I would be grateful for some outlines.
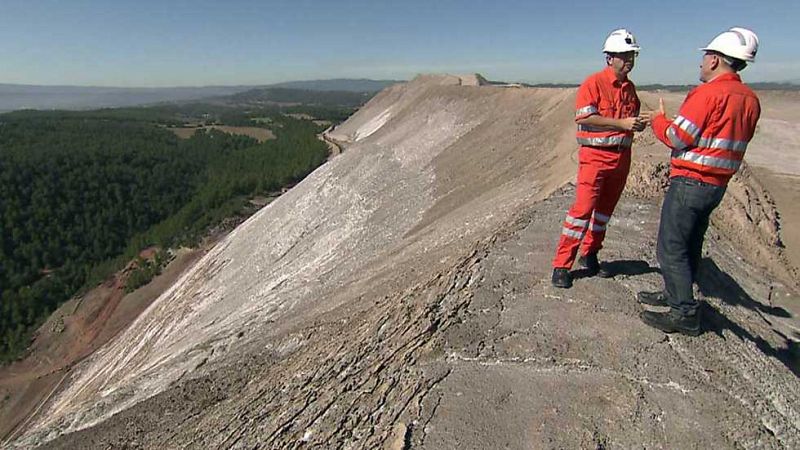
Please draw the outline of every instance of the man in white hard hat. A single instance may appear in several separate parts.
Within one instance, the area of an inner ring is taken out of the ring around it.
[[[640,48],[634,36],[626,29],[613,30],[605,40],[603,51],[606,56],[606,68],[588,77],[579,87],[576,98],[577,141],[580,146],[576,193],[576,198],[565,219],[553,262],[552,284],[556,287],[567,288],[572,286],[571,268],[582,244],[580,263],[588,270],[590,275],[611,276],[599,264],[597,253],[601,249],[607,225],[626,183],[631,161],[631,148],[634,132],[643,130],[647,123],[645,118],[639,117],[640,103],[634,84],[628,78]]]
[[[759,45],[756,34],[745,28],[732,28],[717,36],[705,47],[700,70],[700,79],[703,83],[688,94],[676,118],[672,121],[666,117],[662,99],[659,113],[652,118],[652,127],[656,137],[672,149],[671,160],[670,186],[663,202],[658,237],[657,256],[666,288],[659,292],[642,292],[638,294],[639,301],[645,304],[671,307],[668,313],[643,311],[641,317],[644,322],[666,332],[677,332],[694,336],[700,334],[700,320],[697,301],[693,298],[693,284],[701,257],[702,247],[710,215],[722,200],[729,180],[739,169],[749,142],[753,137],[760,114],[760,104],[757,95],[741,81],[738,72],[754,61]]]

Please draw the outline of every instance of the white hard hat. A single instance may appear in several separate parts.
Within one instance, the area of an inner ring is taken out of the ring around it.
[[[626,29],[618,29],[613,31],[612,31],[605,41],[603,49],[603,52],[610,53],[622,53],[631,51],[640,52],[640,47],[636,41],[635,36]]]
[[[758,49],[759,43],[757,35],[750,30],[743,28],[735,27],[718,35],[705,47],[700,49],[703,51],[715,51],[723,54],[729,57],[734,58],[748,62],[754,62]]]

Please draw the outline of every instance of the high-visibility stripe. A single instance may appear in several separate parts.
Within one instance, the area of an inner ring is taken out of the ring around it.
[[[579,227],[586,228],[588,224],[588,220],[582,219],[578,219],[571,216],[567,215],[565,219],[566,222],[572,225]]]
[[[590,228],[592,232],[595,232],[606,231],[607,227],[605,224],[599,225],[595,223],[592,223]]]
[[[672,151],[672,158],[686,161],[706,166],[735,171],[737,171],[741,164],[741,160],[731,160],[707,155],[703,155],[696,152],[690,151],[681,152],[677,151]]]
[[[605,223],[606,223],[610,220],[610,216],[600,213],[599,213],[595,211],[593,214],[595,221],[599,221]]]
[[[598,137],[593,137],[589,138],[585,137],[578,137],[577,140],[578,144],[589,146],[611,146],[630,147],[632,144],[632,137],[620,135],[614,135],[616,136]]]
[[[689,145],[682,141],[678,136],[676,131],[674,127],[669,127],[667,130],[666,135],[675,150],[683,150],[689,147]]]
[[[593,105],[589,105],[578,109],[576,110],[575,117],[579,117],[585,115],[595,114],[599,113],[598,109],[594,106]]]
[[[747,149],[748,143],[747,141],[740,141],[718,138],[700,138],[697,143],[697,147],[729,150],[736,152],[743,152]]]
[[[605,132],[609,131],[609,129],[604,127],[589,125],[582,124],[578,124],[578,131],[591,132]]]
[[[678,115],[673,123],[677,126],[683,130],[692,137],[693,141],[696,140],[700,133],[700,129],[694,123],[682,116]]]
[[[575,239],[583,239],[584,233],[585,232],[580,232],[572,230],[568,228],[564,227],[562,230],[562,234]]]

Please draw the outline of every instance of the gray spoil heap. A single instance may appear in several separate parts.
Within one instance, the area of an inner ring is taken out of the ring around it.
[[[779,251],[770,244],[770,226],[739,219],[746,211],[729,201],[711,228],[698,296],[706,301],[707,331],[697,339],[663,335],[639,322],[635,291],[660,286],[653,259],[659,195],[664,173],[658,161],[641,161],[631,180],[631,195],[623,198],[609,230],[604,256],[618,272],[614,279],[579,278],[571,291],[556,290],[549,285],[550,260],[573,189],[568,183],[575,176],[574,89],[507,89],[493,86],[465,87],[461,77],[427,75],[383,91],[330,135],[345,150],[235,230],[116,338],[82,363],[11,446],[69,448],[128,446],[152,448],[455,448],[800,448],[800,383],[792,370],[797,370],[797,313],[791,306],[797,292]],[[764,199],[755,217],[775,217],[766,195],[740,177],[737,182],[751,199]],[[755,259],[739,245],[745,232],[752,247],[767,256]]]

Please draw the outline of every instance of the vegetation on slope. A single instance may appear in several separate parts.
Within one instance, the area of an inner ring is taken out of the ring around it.
[[[315,136],[323,129],[311,121],[288,117],[286,113],[302,113],[334,122],[342,121],[353,109],[339,106],[266,106],[246,109],[229,105],[193,104],[75,112],[53,111],[22,111],[0,115],[0,262],[0,364],[17,358],[29,344],[32,332],[63,302],[118,270],[147,247],[171,248],[196,242],[211,227],[241,210],[251,196],[270,193],[297,182],[325,161],[328,147]],[[277,138],[260,144],[252,138],[211,130],[196,133],[189,139],[179,139],[168,127],[210,123],[269,127]],[[154,261],[141,261],[129,280],[129,290],[147,282],[165,261],[163,253]]]

